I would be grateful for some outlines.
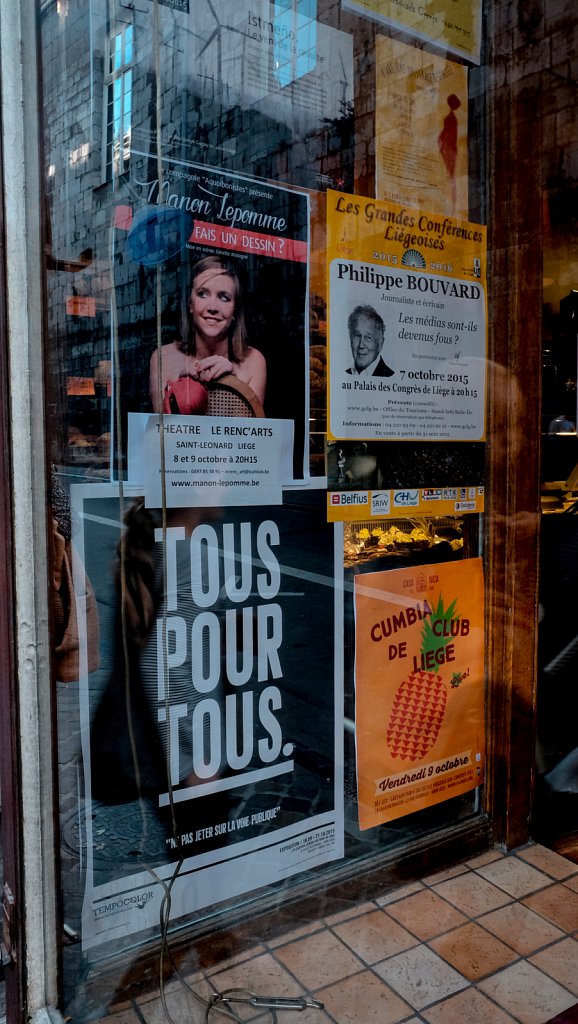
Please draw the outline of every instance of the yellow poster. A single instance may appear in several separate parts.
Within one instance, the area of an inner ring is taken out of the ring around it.
[[[357,13],[365,14],[388,26],[404,30],[418,39],[433,43],[446,52],[463,58],[475,64],[480,63],[481,17],[481,0],[342,0],[342,6]]]
[[[485,434],[486,327],[486,229],[481,225],[416,208],[333,191],[327,191],[327,223],[329,318],[328,437],[334,440],[370,441],[381,440],[482,441]]]
[[[468,113],[467,72],[466,66],[433,55],[419,48],[409,46],[384,36],[378,36],[376,42],[376,193],[378,197],[408,206],[425,208],[430,211],[468,218],[468,154],[467,147]]]
[[[356,668],[356,732],[359,826],[364,830],[425,808],[474,789],[483,781],[484,749],[484,688],[483,579],[481,559],[455,561],[355,576]]]

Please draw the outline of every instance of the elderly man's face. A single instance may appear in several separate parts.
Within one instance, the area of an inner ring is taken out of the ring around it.
[[[351,348],[356,369],[360,371],[368,367],[378,356],[383,345],[383,337],[379,326],[366,315],[360,314],[356,319],[350,337]]]

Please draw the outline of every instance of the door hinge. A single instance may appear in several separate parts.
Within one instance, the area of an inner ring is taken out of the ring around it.
[[[11,963],[16,961],[15,926],[16,928],[15,913],[15,900],[8,883],[4,883],[1,902],[2,908],[2,937],[0,943],[0,962],[2,966],[6,966]]]

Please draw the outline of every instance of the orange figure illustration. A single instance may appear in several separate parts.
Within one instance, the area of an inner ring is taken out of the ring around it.
[[[455,209],[456,201],[456,188],[455,175],[458,147],[458,123],[455,111],[461,106],[461,102],[457,95],[452,93],[448,96],[447,101],[450,110],[444,119],[442,130],[438,138],[438,146],[450,179],[451,185],[452,209]]]

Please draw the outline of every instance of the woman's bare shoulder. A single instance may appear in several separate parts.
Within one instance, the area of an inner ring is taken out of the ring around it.
[[[162,346],[160,353],[161,360],[170,359],[175,354],[180,351],[175,341]],[[151,358],[151,364],[157,364],[159,357],[159,349],[155,348],[152,353]]]
[[[242,362],[249,366],[260,367],[265,367],[266,362],[264,357],[260,350],[252,347],[248,347],[247,351]]]
[[[264,402],[265,396],[267,373],[266,361],[263,355],[259,350],[249,347],[242,362],[235,371],[240,378],[250,385],[262,402]]]

